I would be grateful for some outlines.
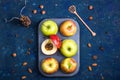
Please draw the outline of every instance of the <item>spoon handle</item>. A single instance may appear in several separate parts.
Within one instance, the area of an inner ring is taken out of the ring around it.
[[[79,13],[75,12],[74,13],[80,20],[86,27],[90,32],[91,32],[92,36],[96,36],[96,33],[91,30],[89,26],[88,26],[78,14]]]

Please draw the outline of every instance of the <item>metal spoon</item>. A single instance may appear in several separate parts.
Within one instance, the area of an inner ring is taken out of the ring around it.
[[[73,5],[71,5],[68,10],[70,10],[68,11],[76,15],[80,20],[86,27],[90,32],[91,32],[92,36],[96,36],[96,33],[91,30],[90,28],[83,20],[78,14],[76,10],[76,7]]]

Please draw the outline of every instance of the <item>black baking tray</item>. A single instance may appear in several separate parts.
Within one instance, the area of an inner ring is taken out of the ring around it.
[[[73,76],[78,73],[80,65],[80,28],[78,22],[73,19],[67,18],[51,18],[49,19],[45,19],[40,22],[38,28],[38,68],[41,74],[48,77],[68,77]],[[59,29],[57,34],[61,39],[62,40],[67,39],[71,39],[75,40],[75,41],[78,45],[78,51],[76,55],[71,58],[74,58],[76,60],[77,64],[77,68],[75,72],[68,74],[62,72],[60,68],[59,69],[56,73],[52,74],[47,74],[42,71],[41,66],[41,61],[46,58],[48,57],[52,57],[58,60],[59,64],[61,61],[61,59],[62,61],[65,57],[61,54],[59,50],[54,54],[49,56],[46,55],[42,53],[41,49],[41,45],[44,40],[50,38],[45,36],[44,36],[41,31],[40,29],[41,25],[44,21],[46,21],[47,20],[52,20],[56,22],[58,26],[58,30],[59,28],[61,23],[66,20],[71,20],[75,22],[77,27],[77,29],[76,34],[70,37],[66,37],[62,35],[59,31]]]

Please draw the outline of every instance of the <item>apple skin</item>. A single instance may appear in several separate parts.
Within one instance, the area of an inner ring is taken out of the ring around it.
[[[44,21],[41,25],[41,31],[45,36],[49,36],[55,34],[57,34],[58,30],[58,26],[57,26],[56,22],[55,22],[52,20],[48,20]]]
[[[60,66],[61,70],[66,73],[72,73],[76,70],[77,66],[77,61],[76,63],[75,59],[71,58],[66,58],[62,60]]]
[[[58,71],[59,65],[58,61],[54,58],[50,57],[46,57],[48,58],[45,58],[42,62],[40,66],[41,66],[43,72],[47,74],[52,74]]]
[[[76,33],[77,29],[75,22],[74,22],[71,20],[67,20],[63,22],[60,26],[60,30],[61,34],[63,34],[65,36],[72,36]]]
[[[78,51],[78,47],[75,41],[71,39],[66,39],[62,41],[62,46],[61,44],[60,52],[66,57],[71,57],[75,55],[76,55],[77,51]]]
[[[59,49],[61,46],[61,41],[59,36],[57,35],[50,35],[50,38],[57,47]]]

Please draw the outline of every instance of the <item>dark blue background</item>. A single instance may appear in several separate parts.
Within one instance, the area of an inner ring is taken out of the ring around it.
[[[32,22],[31,26],[28,28],[23,27],[18,20],[14,20],[10,23],[6,23],[4,22],[4,18],[8,18],[9,19],[14,16],[19,16],[20,9],[24,6],[24,0],[0,0],[0,80],[20,80],[20,79],[22,75],[26,75],[27,76],[26,80],[101,80],[101,76],[105,76],[104,77],[105,80],[120,80],[120,27],[120,0],[27,0],[27,4],[25,10],[24,8],[23,14],[28,16],[31,18]],[[72,77],[64,78],[47,78],[41,75],[38,70],[38,65],[37,61],[38,57],[37,46],[37,33],[38,25],[41,20],[46,18],[71,18],[75,19],[79,23],[81,30],[81,36],[80,40],[81,44],[80,45],[81,47],[80,70],[78,74]],[[89,32],[79,20],[76,16],[68,12],[68,7],[73,4],[77,7],[77,11],[89,26],[97,33],[97,37],[92,37],[90,33]],[[97,62],[98,66],[93,68],[93,71],[88,71],[87,67],[93,63],[93,62]],[[47,14],[43,15],[40,14],[41,10],[42,9],[38,8],[39,4],[43,4],[44,6],[44,11],[45,9]],[[93,55],[97,55],[99,58],[95,61],[90,57]],[[88,5],[93,5],[94,7],[93,11],[88,10]],[[30,55],[26,55],[27,49],[31,47],[31,53]],[[34,15],[31,11],[35,9],[39,10],[38,11],[38,13]],[[28,73],[27,68],[29,67],[33,70],[32,74]],[[88,18],[91,14],[93,16],[93,20],[89,22]],[[10,55],[15,52],[16,52],[17,56],[18,57],[14,58]],[[22,66],[22,63],[25,61],[29,62],[27,66]],[[92,45],[91,49],[90,47],[88,49],[87,44],[89,41]],[[30,39],[33,41],[31,45],[26,41]],[[100,46],[104,47],[104,51],[99,50]],[[15,34],[19,34],[17,38],[16,39]]]

